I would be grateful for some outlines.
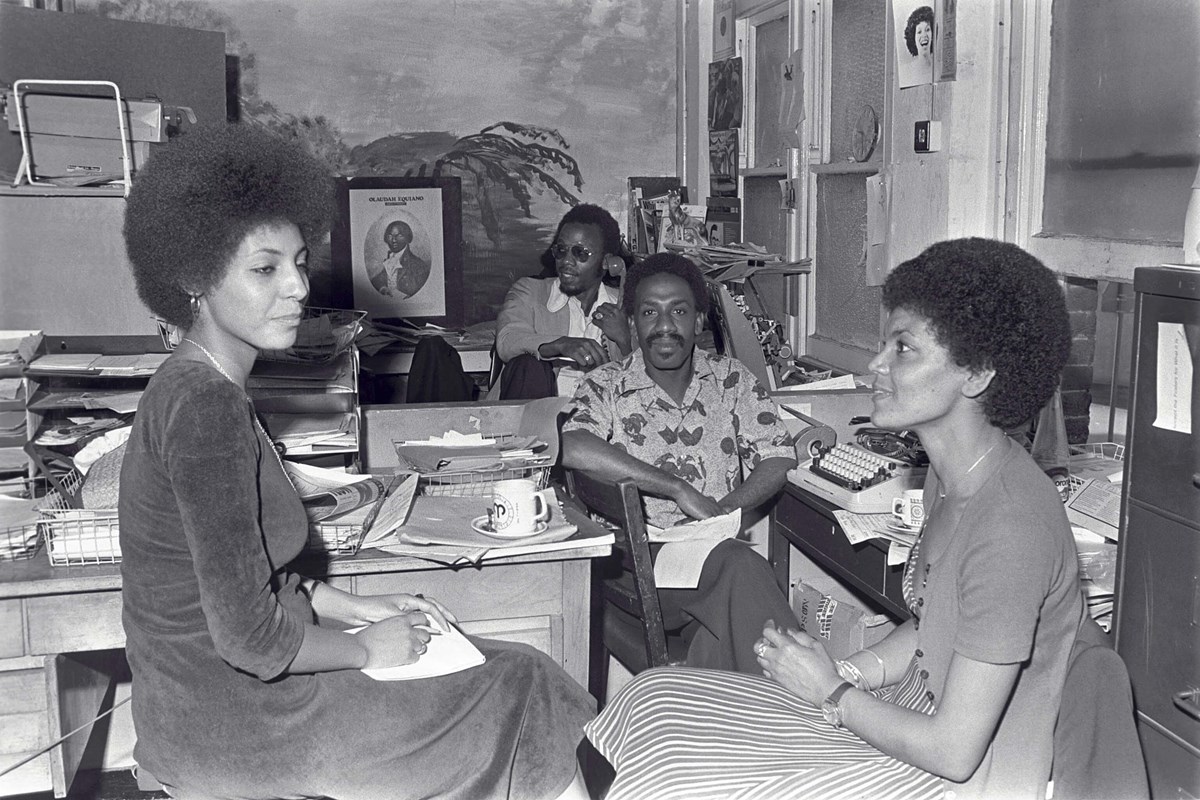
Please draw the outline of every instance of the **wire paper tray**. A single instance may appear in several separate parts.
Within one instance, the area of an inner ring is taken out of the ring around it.
[[[517,479],[528,479],[534,481],[538,490],[545,488],[549,483],[550,464],[540,465],[527,463],[522,466],[499,470],[480,472],[438,472],[419,475],[418,486],[418,494],[429,496],[491,496],[494,483],[502,480]]]
[[[330,521],[323,521],[309,525],[308,550],[340,555],[353,555],[357,553],[365,537],[366,527],[365,522],[353,523]]]
[[[41,533],[37,523],[30,524],[0,528],[0,562],[24,560],[32,558],[41,547]]]

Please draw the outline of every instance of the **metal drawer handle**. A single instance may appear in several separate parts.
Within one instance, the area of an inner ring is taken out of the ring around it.
[[[1200,689],[1195,688],[1182,691],[1175,694],[1173,698],[1174,705],[1193,719],[1200,720]]]

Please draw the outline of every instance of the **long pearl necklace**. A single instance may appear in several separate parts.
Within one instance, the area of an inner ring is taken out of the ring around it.
[[[252,412],[252,418],[256,426],[268,444],[269,448],[274,454],[285,477],[292,483],[292,479],[285,466],[281,456],[273,441],[259,420],[257,414]],[[232,383],[239,385],[223,367],[214,355],[204,346],[192,339],[185,337],[181,341],[190,343],[201,351],[208,359],[219,373]]]

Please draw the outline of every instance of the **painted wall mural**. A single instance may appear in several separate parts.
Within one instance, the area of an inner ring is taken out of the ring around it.
[[[675,4],[656,0],[124,0],[78,0],[76,12],[223,31],[235,73],[238,117],[301,139],[338,174],[354,176],[458,176],[463,182],[464,281],[466,323],[493,319],[508,287],[519,276],[539,273],[538,257],[570,202],[597,202],[624,222],[628,175],[674,175],[676,122]],[[314,276],[313,303],[329,291]]]

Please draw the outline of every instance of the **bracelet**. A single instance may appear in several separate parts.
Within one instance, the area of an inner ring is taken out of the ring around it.
[[[881,680],[880,687],[888,686],[885,662],[879,655],[869,648],[865,648],[861,651],[869,654],[875,658],[879,665],[881,670]]]
[[[839,660],[835,662],[835,668],[840,677],[849,682],[857,689],[865,691],[869,691],[870,688],[860,670],[853,664],[846,660]]]

